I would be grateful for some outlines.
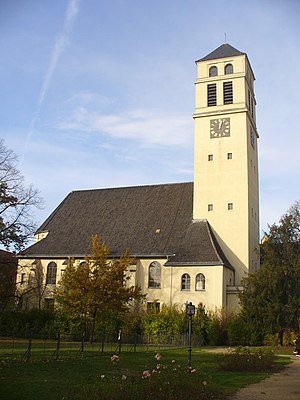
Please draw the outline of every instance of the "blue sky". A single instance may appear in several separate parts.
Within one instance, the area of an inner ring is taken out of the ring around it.
[[[28,182],[40,189],[44,202],[44,209],[36,212],[36,219],[40,224],[71,190],[192,181],[193,177],[193,129],[195,61],[224,43],[226,33],[227,42],[239,50],[247,53],[256,77],[257,123],[259,132],[261,229],[274,222],[299,198],[300,173],[299,153],[300,135],[299,123],[300,97],[299,82],[300,60],[300,3],[296,0],[217,0],[213,2],[198,0],[62,0],[58,1],[36,0],[0,0],[0,47],[1,51],[0,74],[0,136],[19,157],[21,170]]]

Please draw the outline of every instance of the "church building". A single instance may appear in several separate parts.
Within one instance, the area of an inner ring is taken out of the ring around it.
[[[36,232],[36,242],[19,255],[18,289],[26,288],[38,266],[44,271],[44,287],[42,304],[53,303],[53,288],[57,285],[70,259],[75,259],[79,265],[90,252],[92,235],[97,234],[110,248],[110,257],[118,259],[128,248],[133,260],[128,272],[131,277],[130,283],[140,286],[148,304],[175,304],[182,305],[187,301],[196,304],[203,303],[207,309],[233,308],[238,306],[238,294],[242,278],[259,268],[259,202],[257,133],[254,88],[254,75],[246,53],[240,51],[226,43],[197,61],[197,78],[195,83],[194,142],[194,182],[75,191],[70,193],[45,221]],[[35,300],[29,293],[22,307],[33,307]]]

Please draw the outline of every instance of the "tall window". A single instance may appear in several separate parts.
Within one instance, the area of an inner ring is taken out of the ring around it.
[[[218,74],[218,70],[216,66],[213,66],[209,68],[209,77],[217,76]]]
[[[223,85],[223,103],[226,104],[232,104],[233,102],[233,88],[232,81],[228,81],[230,82],[224,82]]]
[[[53,311],[54,309],[54,299],[52,298],[45,298],[44,301],[44,305],[45,309],[50,310],[48,311]]]
[[[234,73],[233,72],[233,65],[231,64],[227,64],[225,67],[225,75],[230,74]]]
[[[182,275],[181,280],[181,290],[190,290],[190,275],[186,273]]]
[[[161,286],[161,265],[156,261],[155,261],[151,263],[149,267],[149,282],[148,287],[151,288],[160,288]]]
[[[208,204],[208,211],[213,211],[213,204]]]
[[[56,284],[57,266],[55,262],[50,262],[47,267],[46,284]]]
[[[158,302],[147,302],[147,311],[153,312],[154,313],[158,313],[160,310],[160,303]]]
[[[207,105],[210,106],[216,106],[217,104],[217,89],[216,84],[208,84],[207,89]]]
[[[195,289],[198,291],[205,290],[205,277],[202,273],[198,273],[200,274],[197,274],[196,279],[196,285]]]

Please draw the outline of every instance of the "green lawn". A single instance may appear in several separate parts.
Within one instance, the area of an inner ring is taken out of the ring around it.
[[[189,399],[210,399],[213,392],[215,398],[222,398],[248,384],[259,381],[267,376],[267,372],[262,373],[238,372],[222,372],[219,367],[220,355],[200,350],[193,349],[192,358],[192,367],[196,369],[195,373],[191,374],[187,372],[187,350],[161,350],[162,359],[158,361],[154,358],[156,352],[122,353],[119,362],[112,364],[109,354],[85,358],[31,362],[27,363],[21,362],[2,361],[0,369],[0,400],[27,400],[86,399],[90,400],[97,399],[134,399],[140,397],[141,391],[137,391],[135,396],[135,389],[146,391],[141,399],[150,398],[167,399],[171,398],[170,393],[174,392],[172,398]],[[142,379],[142,371],[156,369],[159,362],[161,374],[148,379]],[[168,392],[168,398],[162,395],[163,391]],[[154,391],[158,391],[155,397]]]

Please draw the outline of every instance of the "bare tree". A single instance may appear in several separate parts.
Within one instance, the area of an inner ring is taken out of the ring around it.
[[[12,150],[6,148],[2,139],[0,141],[0,243],[7,249],[13,247],[18,250],[22,249],[32,236],[36,228],[36,225],[33,219],[32,212],[33,208],[40,208],[42,204],[42,200],[37,189],[31,185],[26,187],[24,183],[24,178],[17,166],[18,159]]]
[[[17,306],[19,308],[27,309],[27,305],[31,308],[36,308],[41,309],[43,305],[43,302],[47,288],[46,279],[45,280],[44,270],[40,260],[36,260],[34,264],[27,265],[19,267],[20,271],[21,280],[17,283],[15,295]]]
[[[15,254],[1,250],[0,251],[0,312],[13,308],[15,304],[15,287],[16,281],[17,259]]]

